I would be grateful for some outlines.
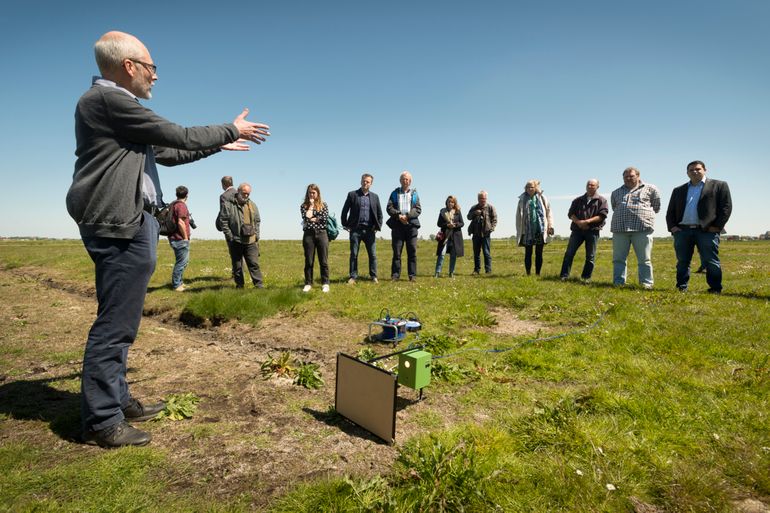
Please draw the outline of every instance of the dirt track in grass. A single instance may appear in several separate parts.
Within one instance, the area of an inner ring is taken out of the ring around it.
[[[179,422],[166,421],[141,424],[153,434],[152,446],[167,451],[173,475],[161,476],[180,490],[194,488],[197,494],[225,499],[253,491],[262,505],[300,482],[324,476],[385,474],[391,467],[399,446],[411,436],[464,421],[473,421],[474,414],[466,415],[453,397],[429,389],[424,401],[416,402],[416,392],[402,387],[399,391],[396,443],[393,447],[333,414],[336,353],[356,354],[367,334],[367,324],[342,323],[324,314],[306,318],[281,315],[263,321],[259,327],[229,323],[210,329],[190,329],[168,315],[144,316],[138,338],[129,353],[129,381],[133,395],[153,402],[172,393],[193,393],[202,398],[194,418]],[[0,270],[0,340],[5,360],[0,371],[0,412],[8,416],[0,425],[0,442],[23,442],[58,455],[50,460],[52,464],[78,454],[103,450],[79,443],[79,374],[84,342],[97,309],[92,286],[63,284],[55,275],[41,276],[38,268]],[[318,390],[307,390],[286,379],[263,379],[259,367],[270,355],[276,356],[287,350],[300,359],[319,364],[326,384]],[[516,324],[517,329],[538,328]]]

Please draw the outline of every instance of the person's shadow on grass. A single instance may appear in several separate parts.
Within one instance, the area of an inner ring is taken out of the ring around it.
[[[52,432],[64,440],[79,442],[81,437],[80,418],[80,394],[54,388],[50,383],[79,378],[80,374],[75,374],[34,380],[0,381],[0,413],[19,420],[35,420],[47,422]]]

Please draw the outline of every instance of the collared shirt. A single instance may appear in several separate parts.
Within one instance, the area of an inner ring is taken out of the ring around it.
[[[358,225],[361,226],[367,227],[371,224],[370,219],[370,197],[368,192],[366,193],[359,189],[359,210]]]
[[[697,207],[706,180],[704,176],[704,179],[696,185],[693,185],[691,181],[688,186],[686,201],[682,221],[681,219],[681,224],[688,225],[699,225],[700,223]]]
[[[611,225],[611,231],[619,233],[625,232],[650,231],[654,229],[655,214],[660,210],[661,203],[659,191],[653,184],[640,183],[635,189],[629,189],[624,185],[614,191],[611,196],[611,203],[613,210]]]
[[[585,220],[590,219],[598,215],[602,218],[600,221],[592,223],[588,230],[600,231],[604,224],[609,211],[607,201],[604,197],[597,193],[592,198],[585,194],[577,198],[572,202],[567,215],[571,219],[574,214],[578,220]],[[582,231],[573,221],[570,226],[571,231]]]
[[[164,206],[161,187],[153,149],[151,145],[147,145],[146,157],[144,171],[142,181],[142,191],[145,205],[160,208]],[[137,97],[125,88],[119,86],[114,82],[100,77],[94,76],[92,79],[92,84],[104,87],[110,87],[121,91],[138,101]]]
[[[400,214],[407,215],[410,211],[412,207],[412,190],[410,189],[406,191],[400,188],[397,194],[398,198],[398,206]]]

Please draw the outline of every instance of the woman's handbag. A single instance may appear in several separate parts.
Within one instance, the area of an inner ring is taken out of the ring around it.
[[[436,241],[441,242],[445,241],[446,235],[443,230],[439,230],[436,235],[435,237]]]

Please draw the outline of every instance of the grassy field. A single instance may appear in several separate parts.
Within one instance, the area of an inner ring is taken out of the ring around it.
[[[343,464],[336,473],[298,482],[265,503],[259,491],[210,494],[211,489],[227,490],[227,479],[214,477],[197,488],[178,485],[187,470],[172,467],[163,446],[105,452],[77,452],[70,441],[57,439],[67,457],[51,460],[42,446],[28,443],[19,431],[39,429],[58,433],[56,425],[77,423],[77,412],[63,412],[42,425],[14,414],[20,409],[1,407],[8,396],[29,378],[24,366],[35,358],[42,345],[22,342],[37,337],[12,303],[10,286],[1,288],[7,332],[0,336],[0,424],[0,511],[248,511],[255,508],[281,512],[314,511],[768,511],[770,496],[770,242],[723,242],[724,294],[707,295],[704,275],[693,275],[689,293],[675,292],[675,262],[671,240],[654,242],[655,290],[645,291],[636,286],[636,261],[629,257],[629,287],[611,287],[611,242],[601,241],[592,284],[557,279],[566,242],[548,244],[542,278],[524,275],[522,250],[506,240],[493,241],[494,274],[473,277],[470,247],[458,262],[457,278],[432,278],[435,245],[427,241],[419,244],[417,283],[389,282],[390,243],[378,241],[381,283],[347,286],[347,240],[331,243],[332,291],[302,294],[302,253],[300,241],[264,241],[260,248],[266,290],[236,291],[229,276],[229,261],[223,241],[194,241],[185,280],[190,291],[179,295],[168,288],[173,257],[167,243],[160,241],[158,265],[147,296],[146,314],[180,326],[214,330],[225,322],[256,326],[277,315],[299,325],[330,318],[343,325],[364,326],[387,307],[393,313],[416,311],[425,326],[421,338],[437,358],[429,394],[453,406],[452,421],[443,418],[439,407],[409,420],[423,425],[422,433],[397,438],[395,461],[384,473],[348,473]],[[87,294],[93,288],[92,267],[80,241],[1,241],[0,271],[37,280],[38,284]],[[46,360],[77,361],[79,352],[46,347]],[[77,376],[55,383],[64,393],[77,394]],[[513,320],[533,328],[516,334],[502,328]],[[583,255],[578,253],[572,275],[579,275]],[[325,389],[334,388],[334,375],[325,375]],[[365,253],[359,267],[366,270]]]

